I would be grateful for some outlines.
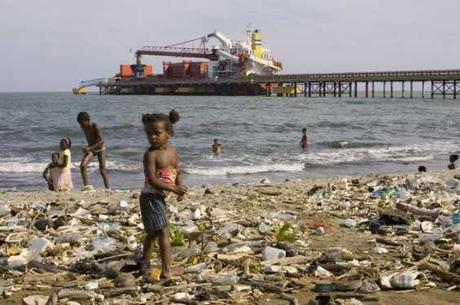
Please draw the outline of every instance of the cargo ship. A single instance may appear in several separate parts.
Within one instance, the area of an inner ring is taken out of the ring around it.
[[[262,95],[267,91],[263,84],[240,83],[228,84],[219,83],[219,80],[244,78],[253,75],[271,75],[278,74],[283,68],[282,63],[272,58],[271,51],[262,45],[262,35],[258,30],[247,31],[246,40],[233,40],[221,33],[216,31],[207,35],[187,41],[165,46],[145,46],[135,51],[135,64],[121,64],[118,73],[102,82],[86,82],[86,85],[99,87],[100,94],[153,94],[184,95]],[[147,56],[182,57],[186,59],[177,62],[167,61],[162,62],[162,71],[155,75],[153,66],[144,64],[143,59]],[[208,48],[209,42],[214,40],[218,43]],[[202,61],[194,61],[190,58],[200,58]],[[82,82],[80,87],[86,87]]]

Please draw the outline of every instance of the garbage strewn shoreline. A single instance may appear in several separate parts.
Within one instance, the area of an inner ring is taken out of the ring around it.
[[[140,255],[143,235],[138,203],[139,191],[50,192],[5,192],[0,194],[0,291],[4,302],[31,304],[138,304],[178,303],[183,304],[251,304],[278,301],[293,304],[385,304],[386,298],[397,296],[410,302],[412,296],[432,293],[440,304],[449,304],[460,291],[460,206],[460,171],[450,172],[301,180],[273,183],[265,179],[255,185],[209,186],[201,188],[192,188],[184,201],[176,202],[174,196],[168,197],[174,264],[184,268],[184,274],[166,281],[160,279],[160,271],[153,269],[152,276],[157,282],[147,283],[137,272],[136,262]],[[156,255],[153,263],[160,264]]]

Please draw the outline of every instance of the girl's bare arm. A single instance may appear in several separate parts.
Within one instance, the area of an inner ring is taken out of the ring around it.
[[[68,157],[69,156],[65,155],[63,157],[63,162],[62,164],[58,164],[58,167],[61,168],[65,168],[67,166],[68,162]]]
[[[146,170],[146,177],[148,181],[149,184],[153,187],[159,190],[164,190],[173,192],[179,195],[183,194],[182,193],[178,186],[176,185],[166,183],[156,177],[156,156],[154,152],[149,152],[149,151],[145,153],[144,158],[144,166]]]

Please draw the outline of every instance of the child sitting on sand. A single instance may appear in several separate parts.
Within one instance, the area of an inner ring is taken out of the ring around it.
[[[42,175],[45,180],[46,180],[48,184],[48,188],[51,192],[55,190],[54,186],[53,181],[57,181],[59,173],[58,162],[59,157],[59,153],[55,152],[51,154],[51,161],[47,166],[44,171]]]
[[[58,168],[61,168],[57,178],[56,182],[53,181],[54,189],[57,191],[65,191],[73,189],[73,185],[71,175],[71,153],[69,149],[71,146],[71,142],[70,138],[66,137],[66,138],[61,139],[60,144],[61,151],[59,154]]]
[[[459,159],[459,155],[458,154],[454,154],[449,156],[449,162],[448,167],[450,170],[454,170],[456,167],[455,162]]]
[[[179,120],[179,114],[174,110],[170,112],[169,116],[162,113],[144,114],[142,120],[144,127],[150,146],[145,153],[143,159],[145,179],[144,186],[140,198],[140,207],[144,228],[147,234],[144,241],[143,256],[141,271],[147,280],[152,280],[150,264],[153,248],[154,239],[159,239],[160,255],[162,264],[161,277],[166,278],[172,275],[178,274],[180,270],[174,270],[171,266],[172,261],[171,246],[169,238],[169,231],[165,200],[166,195],[164,191],[170,191],[182,197],[186,192],[187,188],[183,186],[178,164],[178,155],[176,150],[168,141],[174,135],[173,124]]]

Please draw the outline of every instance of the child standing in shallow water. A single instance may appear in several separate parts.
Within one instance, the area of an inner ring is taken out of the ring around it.
[[[55,183],[53,180],[54,189],[57,191],[65,191],[73,189],[73,185],[71,175],[71,153],[69,148],[71,147],[71,139],[67,137],[60,140],[60,147],[61,151],[59,154],[58,167],[60,168],[60,172]]]
[[[300,145],[302,149],[306,149],[308,144],[307,139],[307,128],[303,128],[302,131],[302,135],[303,133],[300,143]]]
[[[144,243],[142,267],[142,271],[145,277],[150,280],[150,263],[153,250],[153,242],[157,237],[159,241],[160,251],[160,255],[162,262],[162,277],[167,278],[172,275],[178,274],[181,270],[175,270],[171,268],[172,258],[167,215],[166,216],[165,191],[173,192],[181,197],[186,193],[187,188],[183,186],[178,164],[178,155],[176,150],[168,141],[174,135],[173,124],[179,120],[179,114],[173,110],[169,115],[156,113],[143,115],[142,119],[144,127],[150,146],[144,155],[143,161],[145,178],[144,186],[140,198],[140,205],[142,218],[146,235]]]
[[[47,166],[44,171],[42,175],[45,180],[46,180],[48,184],[48,189],[51,191],[55,191],[54,184],[57,184],[57,182],[59,174],[58,162],[59,158],[59,153],[56,153],[56,152],[51,154],[51,161]]]

